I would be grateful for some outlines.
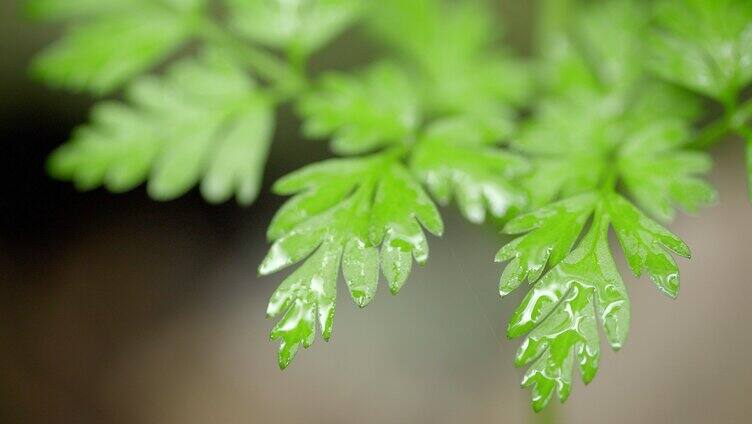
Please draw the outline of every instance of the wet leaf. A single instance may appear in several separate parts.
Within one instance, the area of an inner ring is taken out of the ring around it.
[[[545,263],[534,263],[532,280],[534,284],[510,320],[507,333],[511,339],[528,333],[517,354],[516,365],[529,367],[523,380],[523,386],[532,388],[533,408],[538,411],[545,407],[555,391],[563,402],[570,393],[574,360],[576,356],[584,382],[588,383],[594,378],[598,368],[599,342],[596,319],[603,325],[608,341],[614,349],[619,349],[625,341],[629,325],[629,302],[627,293],[609,250],[608,241],[609,216],[604,209],[603,200],[592,195],[590,199],[582,197],[568,202],[583,209],[586,218],[592,211],[593,219],[587,234],[571,253],[562,251],[580,233],[575,229],[563,229],[544,224],[533,230],[533,238],[519,238],[532,246],[535,239],[545,240],[544,233],[550,238],[561,236],[566,240],[557,247],[556,255],[567,255],[558,265],[552,261],[551,267],[539,280],[535,281]],[[537,225],[540,218],[529,216],[523,223]],[[594,212],[592,208],[595,200],[599,201]],[[520,230],[529,227],[518,223]],[[545,247],[545,241],[536,247]],[[527,252],[517,247],[517,252]],[[501,259],[510,257],[502,254]]]
[[[284,280],[271,299],[268,311],[270,316],[284,315],[272,331],[272,339],[281,339],[279,362],[281,368],[287,367],[301,344],[307,348],[314,340],[316,315],[324,338],[328,341],[332,328],[337,278],[341,267],[352,297],[358,306],[364,307],[375,297],[380,267],[392,292],[397,294],[409,275],[414,260],[422,264],[428,259],[428,246],[423,227],[436,236],[443,232],[443,224],[435,206],[420,186],[403,166],[394,151],[361,158],[331,160],[306,167],[281,179],[275,186],[276,192],[295,195],[274,217],[268,233],[273,245],[258,269],[262,275],[270,274],[302,261],[301,266]]]
[[[643,214],[633,205],[621,196],[614,194],[608,200],[608,212],[611,217],[613,226],[630,267],[636,276],[640,276],[643,270],[647,270],[652,280],[661,291],[673,298],[677,297],[679,288],[679,271],[676,263],[667,250],[671,251],[686,258],[690,257],[689,247],[679,238]]]

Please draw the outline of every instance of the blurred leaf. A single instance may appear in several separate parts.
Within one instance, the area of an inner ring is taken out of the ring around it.
[[[452,3],[439,0],[420,0],[412,1],[386,0],[372,10],[369,26],[375,38],[399,52],[409,62],[415,65],[421,76],[423,103],[428,110],[439,114],[486,115],[511,115],[507,105],[520,105],[526,101],[531,91],[531,83],[527,67],[522,62],[511,59],[493,47],[499,36],[498,23],[493,21],[487,5],[479,1],[471,1]]]
[[[752,80],[752,2],[745,0],[688,0],[681,2],[664,0],[656,7],[658,29],[650,42],[654,54],[652,66],[656,73],[662,77],[719,100],[724,100],[738,95],[738,91]]]
[[[709,172],[712,163],[707,153],[697,151],[683,150],[683,146],[688,140],[688,130],[681,121],[671,120],[661,121],[657,119],[654,123],[631,135],[625,142],[618,159],[618,167],[627,189],[635,198],[643,209],[648,211],[654,216],[665,221],[671,220],[675,215],[674,205],[678,205],[687,212],[696,213],[700,207],[712,205],[716,198],[716,193],[710,184],[699,178]]]
[[[269,103],[255,89],[255,84],[240,69],[220,55],[207,54],[199,60],[185,60],[175,65],[164,78],[145,77],[133,84],[127,92],[131,105],[107,102],[94,107],[91,124],[79,129],[70,141],[52,154],[49,161],[49,171],[57,178],[73,181],[79,189],[87,190],[102,185],[113,191],[127,191],[149,179],[149,192],[154,199],[167,200],[180,196],[203,179],[201,189],[207,200],[214,202],[227,201],[234,193],[241,204],[249,204],[256,199],[272,133],[273,112]]]
[[[511,180],[528,170],[528,164],[523,158],[497,148],[491,144],[497,140],[494,133],[487,133],[473,121],[461,117],[436,122],[429,128],[416,146],[411,161],[411,168],[441,204],[447,205],[454,197],[462,214],[471,222],[480,223],[485,220],[487,212],[497,218],[503,217],[511,211],[520,210],[524,205],[526,200],[524,194],[512,184]]]
[[[152,0],[31,0],[27,7],[29,14],[40,19],[67,19],[76,18],[78,23],[72,26],[63,38],[48,48],[37,57],[32,66],[32,73],[51,85],[78,90],[87,90],[99,95],[108,93],[154,65],[189,39],[192,33],[192,21],[203,5],[203,0],[171,0],[163,2]]]
[[[428,258],[428,247],[422,226],[435,235],[443,233],[443,224],[435,206],[420,186],[400,163],[394,151],[362,158],[331,160],[308,166],[281,179],[274,187],[279,194],[296,194],[276,214],[269,228],[269,238],[275,242],[258,270],[263,276],[302,261],[302,265],[282,282],[271,298],[268,309],[269,317],[284,314],[271,333],[272,339],[282,339],[279,352],[279,364],[282,369],[289,365],[301,344],[307,348],[313,343],[317,319],[325,341],[331,336],[336,298],[336,282],[341,266],[353,299],[362,308],[372,300],[376,290],[379,266],[393,294],[398,292],[410,274],[413,260],[423,265]]]
[[[553,98],[540,104],[533,118],[525,126],[518,137],[512,140],[512,147],[532,158],[533,172],[521,181],[530,195],[532,208],[539,207],[563,197],[568,197],[595,189],[603,178],[607,170],[609,154],[620,142],[618,131],[621,122],[619,104],[610,97],[600,97],[597,93],[583,93],[579,96],[567,98]]]
[[[342,154],[359,154],[392,144],[406,144],[410,141],[419,123],[419,110],[415,93],[410,80],[398,67],[387,64],[380,64],[370,68],[360,76],[355,77],[337,73],[326,74],[318,88],[303,97],[299,104],[299,110],[305,119],[304,130],[308,137],[317,138],[332,136],[332,147],[335,152]]]
[[[227,0],[233,25],[244,35],[257,42],[276,48],[282,49],[306,56],[321,48],[345,29],[356,19],[362,6],[361,0]]]

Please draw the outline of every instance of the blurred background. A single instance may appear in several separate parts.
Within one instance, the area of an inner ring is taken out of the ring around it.
[[[681,262],[683,288],[676,302],[659,294],[648,280],[628,279],[633,317],[629,343],[617,354],[604,346],[599,376],[588,388],[576,381],[570,400],[536,416],[529,409],[529,392],[518,387],[523,372],[512,365],[518,342],[504,339],[505,323],[520,297],[501,302],[495,290],[500,267],[490,260],[504,240],[491,229],[466,224],[452,209],[443,210],[447,225],[445,238],[432,240],[429,265],[416,271],[397,298],[382,289],[366,311],[358,311],[341,284],[333,340],[327,344],[319,339],[283,373],[276,365],[277,344],[267,341],[272,322],[265,319],[265,304],[282,277],[257,278],[255,268],[266,252],[265,228],[282,199],[265,193],[253,207],[209,206],[195,193],[170,203],[149,201],[143,190],[117,196],[101,191],[79,194],[69,185],[50,180],[44,173],[44,156],[64,141],[74,126],[85,121],[92,98],[49,90],[26,77],[29,58],[56,36],[55,28],[31,25],[20,18],[14,1],[0,1],[0,123],[2,190],[0,205],[0,423],[365,423],[667,423],[748,423],[748,397],[752,390],[752,307],[752,210],[745,196],[742,144],[737,141],[720,144],[713,152],[718,162],[712,178],[722,194],[720,204],[696,217],[681,216],[672,228],[693,247],[694,259]],[[279,176],[327,154],[325,144],[299,139],[297,123],[287,110],[280,120],[267,171],[265,186]],[[509,27],[509,40],[517,53],[529,53],[531,20],[536,2],[509,1],[498,7]],[[353,59],[356,34],[348,34],[320,60],[320,66]]]

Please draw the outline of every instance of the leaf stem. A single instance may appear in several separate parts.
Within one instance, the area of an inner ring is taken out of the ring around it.
[[[743,134],[745,125],[752,117],[752,99],[750,99],[737,107],[736,102],[725,101],[724,106],[726,110],[724,115],[701,130],[695,138],[689,145],[689,147],[700,149],[705,149],[710,147],[720,141],[725,136],[732,131],[736,133]]]
[[[249,67],[261,78],[272,84],[271,97],[278,102],[282,102],[302,91],[309,85],[305,76],[297,71],[291,66],[272,54],[256,47],[239,39],[219,26],[209,18],[203,18],[197,24],[197,32],[207,42],[229,51],[239,60]]]

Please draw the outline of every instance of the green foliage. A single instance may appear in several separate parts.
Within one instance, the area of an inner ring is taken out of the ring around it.
[[[361,0],[228,0],[228,6],[232,13],[232,24],[245,36],[259,43],[297,55],[307,56],[320,48],[351,24],[362,8]]]
[[[99,94],[106,94],[130,79],[152,67],[190,38],[193,30],[192,22],[203,6],[203,0],[172,0],[168,1],[142,0],[33,0],[27,5],[31,15],[40,19],[57,20],[75,19],[79,23],[71,27],[64,37],[41,54],[33,65],[33,73],[51,85],[78,90],[87,90]]]
[[[688,139],[686,124],[678,120],[657,121],[627,138],[623,147],[620,151],[617,163],[625,186],[642,208],[664,221],[669,221],[675,217],[674,204],[688,212],[697,213],[700,207],[712,204],[716,197],[714,189],[706,182],[698,177],[710,171],[711,162],[707,154],[698,151],[682,150],[682,146]]]
[[[304,259],[304,264],[283,281],[272,297],[267,311],[269,316],[284,315],[272,331],[272,339],[282,338],[279,356],[280,368],[288,367],[300,344],[307,348],[313,343],[317,316],[324,339],[328,341],[332,330],[336,293],[336,281],[339,274],[340,263],[353,299],[361,307],[365,307],[375,295],[378,279],[378,269],[382,270],[392,293],[396,294],[408,278],[414,260],[422,265],[428,258],[428,246],[421,225],[434,235],[442,235],[443,224],[437,209],[417,182],[399,162],[394,151],[366,158],[333,160],[309,166],[278,181],[273,188],[279,194],[296,194],[276,215],[267,233],[274,244],[258,269],[265,276]]]
[[[484,93],[496,96],[492,111],[477,107],[476,98],[453,99],[460,107],[438,109],[435,97],[414,87],[432,75],[433,68],[412,66],[425,59],[420,50],[405,49],[402,57],[374,65],[356,74],[326,73],[297,101],[305,134],[314,138],[331,137],[331,148],[340,155],[371,155],[312,165],[279,181],[274,190],[281,194],[298,194],[281,209],[270,226],[269,237],[274,243],[258,271],[267,275],[299,261],[305,262],[283,282],[272,298],[268,311],[271,316],[284,315],[272,331],[272,339],[281,339],[279,362],[282,368],[288,366],[300,346],[309,347],[314,341],[316,316],[325,341],[331,336],[337,280],[340,266],[355,302],[364,308],[375,294],[380,267],[392,293],[396,294],[409,276],[413,260],[423,265],[428,258],[428,245],[418,222],[435,235],[441,235],[442,223],[434,204],[423,190],[423,184],[440,203],[446,204],[455,199],[464,215],[472,222],[482,223],[488,215],[500,218],[524,206],[526,195],[511,182],[528,169],[527,160],[499,148],[499,142],[514,130],[510,104],[516,97],[506,92]],[[449,22],[453,25],[465,16],[453,17],[434,1],[423,5],[443,12],[437,15],[440,23]],[[424,35],[436,46],[448,38],[439,31]],[[419,4],[402,3],[389,6],[392,12],[403,13]],[[377,32],[380,41],[390,41],[390,36]],[[513,74],[518,70],[510,63],[508,73]],[[490,26],[484,25],[480,30],[493,32]],[[501,61],[496,70],[507,70]],[[486,20],[479,13],[472,18]],[[479,21],[466,22],[469,28]],[[449,37],[465,37],[458,32]]]
[[[500,132],[511,128],[508,120],[513,117],[509,105],[523,104],[530,94],[530,78],[525,65],[518,60],[511,60],[504,52],[492,47],[501,34],[483,2],[473,0],[449,4],[445,2],[432,0],[419,0],[407,2],[399,0],[386,0],[374,9],[368,25],[377,39],[395,51],[421,76],[417,81],[427,111],[440,114],[459,114],[476,117],[478,124]]]
[[[517,354],[516,365],[529,367],[522,384],[533,389],[533,409],[540,410],[548,403],[555,389],[563,402],[570,393],[575,356],[580,366],[583,381],[587,384],[595,377],[599,364],[599,339],[595,318],[602,323],[609,344],[617,350],[622,346],[628,333],[630,313],[628,295],[610,252],[607,238],[609,225],[614,228],[631,269],[638,277],[645,269],[660,290],[673,298],[678,294],[679,274],[677,265],[667,250],[689,258],[689,248],[677,237],[642,213],[626,199],[613,192],[602,191],[585,193],[520,216],[509,222],[504,229],[509,234],[524,234],[502,248],[497,255],[497,261],[510,261],[500,280],[500,294],[505,296],[515,290],[526,280],[533,286],[511,318],[507,334],[511,338],[527,335]],[[587,220],[591,221],[585,237],[577,243]]]
[[[752,185],[752,100],[746,99],[752,78],[752,7],[747,0],[629,0],[545,2],[562,14],[545,31],[539,57],[521,61],[503,47],[499,24],[487,0],[382,0],[221,0],[215,5],[204,0],[29,0],[26,11],[35,19],[68,22],[61,39],[40,54],[31,66],[34,74],[50,85],[102,95],[124,88],[124,101],[106,100],[94,106],[90,123],[79,128],[49,159],[49,173],[86,191],[101,186],[118,193],[146,183],[149,195],[158,200],[174,199],[197,185],[207,201],[252,204],[259,192],[278,106],[293,104],[306,138],[327,139],[338,158],[307,166],[277,181],[272,191],[291,197],[276,214],[267,232],[272,247],[258,269],[265,276],[298,264],[273,294],[267,312],[279,319],[270,336],[280,341],[279,366],[285,369],[301,347],[311,347],[318,330],[326,341],[332,336],[337,282],[341,273],[355,303],[364,308],[375,296],[381,274],[395,295],[407,281],[414,263],[426,264],[429,250],[425,231],[440,237],[444,228],[436,206],[454,202],[470,222],[505,223],[504,232],[518,236],[499,251],[495,260],[506,263],[498,288],[503,298],[527,283],[532,287],[509,322],[508,337],[524,337],[515,364],[528,367],[522,384],[532,389],[534,410],[541,410],[556,393],[563,402],[569,395],[576,361],[586,384],[594,378],[599,366],[599,324],[613,349],[623,346],[629,329],[629,299],[607,240],[612,229],[633,274],[646,274],[665,295],[678,296],[680,270],[671,253],[689,258],[689,248],[664,226],[681,210],[692,213],[715,202],[716,192],[704,179],[712,162],[701,150],[733,133],[746,139],[750,189]],[[369,66],[353,71],[331,70],[308,76],[308,60],[338,36],[361,23],[370,42],[382,48]],[[702,101],[718,101],[724,112],[716,120]]]
[[[661,1],[657,8],[657,17],[659,26],[652,41],[656,43],[654,68],[659,75],[668,80],[674,81],[716,99],[724,99],[737,96],[740,88],[752,81],[752,3],[744,0],[688,0],[683,2]]]
[[[744,0],[687,0],[679,2],[663,0],[656,8],[657,27],[651,40],[654,47],[652,58],[652,69],[663,78],[721,102],[725,110],[725,118],[720,133],[731,131],[748,140],[750,115],[749,104],[739,109],[738,104],[744,88],[752,82],[752,3]],[[747,162],[750,196],[752,200],[752,165]],[[717,136],[703,142],[712,143],[721,138]],[[747,156],[751,154],[747,145]]]
[[[679,270],[668,250],[688,258],[690,250],[682,241],[647,216],[616,191],[622,186],[647,213],[666,222],[674,217],[677,206],[691,213],[715,201],[715,191],[700,177],[710,170],[710,161],[705,153],[686,149],[696,108],[685,105],[687,96],[656,80],[648,73],[645,56],[641,54],[648,29],[648,17],[628,1],[615,1],[595,5],[575,17],[577,31],[550,54],[545,83],[554,94],[540,101],[532,117],[513,146],[532,158],[533,172],[522,182],[530,193],[534,211],[515,218],[506,225],[505,232],[522,235],[499,250],[496,261],[509,261],[500,278],[499,291],[504,297],[526,281],[533,286],[512,317],[507,331],[510,338],[527,335],[518,353],[516,364],[529,367],[522,384],[532,388],[534,410],[543,409],[555,391],[563,402],[570,393],[575,356],[585,383],[590,383],[598,370],[599,342],[596,319],[601,322],[610,345],[617,350],[623,345],[629,328],[629,298],[608,246],[608,229],[613,226],[633,274],[640,276],[645,270],[661,291],[674,298],[679,292]],[[585,237],[578,241],[589,221]]]
[[[488,213],[494,217],[501,218],[524,207],[526,199],[524,192],[511,183],[513,179],[526,172],[529,166],[525,159],[506,151],[497,148],[492,144],[496,141],[494,133],[485,132],[474,119],[461,117],[437,121],[428,128],[415,148],[411,162],[411,168],[441,204],[446,206],[454,197],[462,214],[471,222],[482,223]]]
[[[155,199],[168,200],[181,195],[201,181],[201,190],[207,200],[214,202],[226,201],[235,194],[240,203],[249,204],[256,198],[272,133],[273,113],[268,100],[255,89],[255,83],[239,68],[220,54],[208,54],[198,60],[188,59],[174,65],[164,78],[146,77],[133,84],[126,92],[130,105],[112,102],[100,104],[93,110],[92,123],[76,131],[71,141],[52,154],[49,161],[49,171],[57,178],[73,181],[79,189],[90,189],[103,185],[116,192],[129,190],[149,179],[149,194]]]
[[[537,281],[512,316],[507,332],[509,337],[517,337],[529,333],[518,351],[515,361],[518,366],[529,366],[522,384],[533,388],[533,407],[537,412],[547,404],[555,389],[563,402],[570,393],[575,354],[585,383],[592,381],[598,368],[600,342],[596,323],[596,315],[603,326],[609,344],[616,350],[622,346],[627,336],[630,314],[627,293],[609,250],[608,239],[609,214],[604,211],[609,197],[592,194],[560,204],[556,208],[574,208],[570,213],[581,222],[593,213],[592,223],[586,235],[576,248],[564,258],[548,258],[562,260],[555,264]],[[572,230],[558,228],[545,218],[540,222],[540,213],[524,215],[510,222],[507,230],[520,231],[532,227],[536,232],[533,238],[525,236],[519,239],[540,252],[545,246],[535,246],[536,239],[556,238],[559,232],[563,237],[572,236]],[[541,273],[534,268],[540,264],[528,263],[528,280],[537,277]],[[504,254],[509,254],[517,249],[508,249]],[[518,250],[517,255],[525,251]]]
[[[419,106],[417,97],[406,74],[395,65],[381,64],[368,69],[363,75],[357,77],[335,73],[324,76],[319,87],[301,100],[299,110],[305,118],[304,134],[312,138],[324,138],[332,135],[331,147],[335,153],[347,155],[365,153],[381,147],[404,144],[409,142],[419,123]]]

